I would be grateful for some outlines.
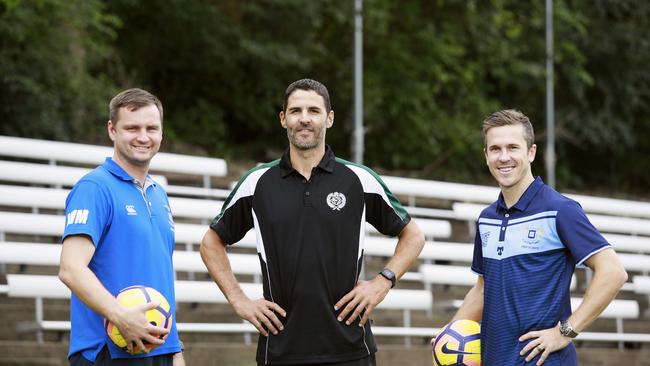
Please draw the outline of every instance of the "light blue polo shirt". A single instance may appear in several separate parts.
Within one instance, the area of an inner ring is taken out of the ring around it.
[[[610,247],[608,243],[589,221],[580,205],[547,186],[538,177],[528,188],[516,204],[507,209],[501,193],[497,201],[484,210],[478,219],[472,270],[484,278],[484,304],[481,328],[482,334],[481,343],[483,366],[519,365],[535,365],[540,356],[527,363],[519,353],[528,341],[519,343],[518,338],[530,331],[555,327],[560,320],[567,319],[572,312],[570,302],[570,284],[574,269],[594,254]],[[550,354],[544,366],[561,366],[577,365],[575,346],[571,342],[567,348]]]
[[[115,346],[107,337],[104,327],[104,319],[85,305],[73,294],[71,300],[71,327],[69,356],[80,351],[87,360],[93,362],[101,349],[108,344],[112,358],[134,358],[180,352],[181,348],[177,334],[175,317],[176,311],[172,257],[174,245],[174,224],[167,196],[163,188],[148,177],[144,189],[140,190],[138,182],[109,157],[104,163],[80,179],[68,195],[66,202],[66,221],[63,239],[71,235],[87,235],[95,246],[95,252],[89,264],[90,268],[109,292],[115,295],[122,289],[136,284],[154,288],[164,295],[170,304],[173,321],[171,331],[165,343],[146,355],[131,355]]]

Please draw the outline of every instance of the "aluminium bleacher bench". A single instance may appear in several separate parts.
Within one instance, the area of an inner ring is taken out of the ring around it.
[[[56,276],[7,274],[7,295],[11,297],[30,298],[35,299],[35,321],[18,325],[20,331],[36,331],[38,340],[43,341],[43,331],[67,331],[71,328],[69,321],[55,321],[45,320],[43,316],[43,299],[70,299],[71,292]],[[388,293],[383,302],[379,304],[378,309],[395,309],[404,311],[404,327],[398,327],[396,335],[402,335],[400,328],[410,328],[410,310],[429,310],[432,305],[432,297],[430,293],[424,290],[408,290],[394,289]],[[175,281],[176,302],[207,303],[224,304],[228,301],[213,281]],[[217,331],[221,329],[228,329],[232,332],[247,331],[240,325],[233,326],[226,325],[178,323],[179,331]],[[249,298],[262,298],[262,284],[241,283],[240,286]],[[390,327],[384,327],[383,334],[390,335]]]

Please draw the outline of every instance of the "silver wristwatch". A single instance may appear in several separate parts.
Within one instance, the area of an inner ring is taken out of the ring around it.
[[[560,323],[559,332],[560,330],[561,335],[566,336],[564,337],[575,338],[578,334],[578,333],[574,331],[572,326],[571,325],[568,320],[561,320]]]

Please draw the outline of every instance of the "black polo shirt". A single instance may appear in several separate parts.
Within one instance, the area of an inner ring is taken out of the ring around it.
[[[309,181],[292,168],[288,149],[280,159],[254,168],[242,177],[225,202],[222,211],[212,222],[211,227],[227,244],[237,243],[251,227],[256,230],[257,248],[262,268],[264,297],[280,306],[288,312],[286,318],[279,317],[286,327],[276,335],[259,336],[257,362],[263,364],[301,364],[339,362],[362,358],[377,351],[368,321],[362,329],[357,322],[350,325],[338,321],[333,305],[355,286],[359,275],[364,246],[365,222],[370,222],[381,234],[397,236],[410,220],[409,216],[378,176],[369,168],[336,158],[328,145],[324,157],[312,171]]]

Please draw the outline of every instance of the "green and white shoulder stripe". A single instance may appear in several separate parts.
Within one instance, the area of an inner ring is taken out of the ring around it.
[[[371,169],[363,165],[351,162],[337,157],[336,161],[343,164],[354,172],[360,180],[363,187],[364,193],[374,193],[380,195],[383,199],[395,212],[402,220],[406,220],[408,216],[406,211],[397,199],[388,188],[381,178]]]
[[[254,194],[257,183],[261,176],[269,169],[279,164],[280,159],[278,159],[267,163],[259,165],[251,169],[242,176],[225,201],[219,214],[214,219],[212,223],[214,225],[221,219],[227,209],[231,207],[239,200],[245,197],[251,196]]]

